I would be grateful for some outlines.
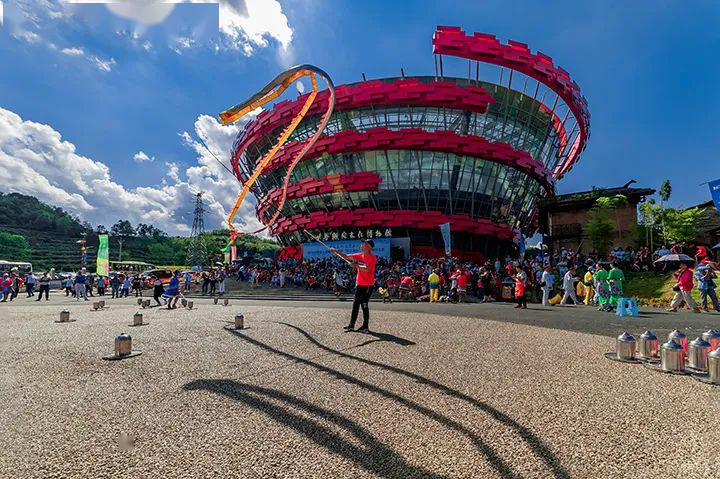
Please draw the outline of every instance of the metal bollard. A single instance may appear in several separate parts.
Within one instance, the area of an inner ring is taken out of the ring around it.
[[[124,356],[129,355],[132,351],[132,339],[130,335],[123,333],[115,338],[115,356]]]
[[[137,303],[138,305],[142,305],[143,299],[139,297],[138,299],[137,297]]]
[[[218,304],[218,299],[219,301],[218,297],[214,297],[213,299],[213,303],[216,304]]]
[[[701,335],[702,339],[710,343],[710,350],[713,351],[716,349],[720,348],[720,331],[714,329],[710,329]]]
[[[671,339],[661,347],[661,368],[663,371],[675,373],[682,373],[685,369],[685,351],[682,346],[682,345]]]
[[[192,300],[188,300],[187,304],[187,308],[190,309],[194,308],[193,307],[194,302]]]
[[[659,343],[658,339],[652,332],[648,330],[641,334],[639,338],[640,338],[638,345],[638,354],[641,359],[654,359],[658,357],[658,353]]]
[[[671,332],[668,337],[668,340],[672,340],[681,345],[683,350],[683,351],[687,351],[687,337],[683,332],[676,329]]]
[[[100,300],[98,303],[101,309],[105,308],[105,300]]]
[[[70,320],[70,311],[68,310],[62,310],[60,314],[60,321],[58,322],[69,322]]]
[[[186,298],[181,298],[181,305],[184,307],[186,307],[188,302]]]
[[[135,313],[133,317],[133,324],[134,326],[138,326],[143,325],[143,314],[139,311]]]
[[[235,329],[243,329],[244,327],[244,316],[241,314],[239,314],[235,316]]]
[[[96,310],[100,309],[100,307],[99,302],[93,302],[92,306],[93,308],[93,310],[98,311]]]
[[[636,341],[634,337],[626,331],[616,338],[616,350],[617,358],[623,360],[633,360],[635,355]]]
[[[708,368],[708,353],[710,350],[710,343],[699,337],[690,343],[688,349],[688,367],[698,371],[706,371]]]
[[[225,306],[228,306],[229,304],[229,299],[225,298],[223,302],[224,307]]]
[[[143,302],[143,306],[146,308],[150,307],[151,300],[150,302],[149,298],[148,300],[144,300]]]
[[[708,370],[709,382],[716,385],[720,385],[720,348],[714,350],[708,354]]]

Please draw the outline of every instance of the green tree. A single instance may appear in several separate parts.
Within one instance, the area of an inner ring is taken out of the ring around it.
[[[7,232],[0,231],[0,253],[2,256],[0,259],[8,260],[21,261],[29,260],[31,254],[29,245],[24,236]]]
[[[628,204],[627,199],[624,195],[615,195],[607,197],[601,197],[596,200],[595,205],[591,208],[589,220],[586,225],[586,231],[593,247],[596,252],[602,257],[608,254],[610,245],[613,237],[613,233],[616,229],[618,224],[617,209]],[[613,217],[615,221],[613,225]]]
[[[127,237],[135,236],[136,232],[131,223],[127,220],[120,220],[110,228],[111,233],[116,236]]]
[[[681,209],[668,208],[663,211],[663,235],[666,242],[690,242],[694,241],[698,234],[699,228],[699,224],[703,214],[703,209],[695,207],[683,210]]]
[[[668,202],[672,192],[672,189],[669,178],[663,181],[658,192],[659,195],[662,203]]]

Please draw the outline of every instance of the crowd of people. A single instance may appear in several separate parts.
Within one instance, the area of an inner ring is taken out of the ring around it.
[[[710,306],[719,311],[714,281],[718,267],[712,260],[712,252],[704,246],[674,244],[668,248],[664,246],[652,251],[645,247],[635,250],[627,250],[616,246],[605,259],[564,249],[552,256],[547,254],[528,257],[520,260],[507,257],[479,264],[450,258],[429,258],[416,256],[400,261],[388,261],[378,257],[375,273],[376,292],[386,301],[401,300],[436,302],[452,302],[513,300],[517,302],[517,308],[527,308],[528,300],[548,306],[572,304],[597,306],[600,310],[613,311],[624,294],[625,271],[640,272],[655,269],[668,272],[668,268],[679,268],[675,275],[676,283],[673,287],[675,294],[670,310],[676,310],[684,302],[693,311],[709,311]],[[251,288],[263,284],[280,288],[291,287],[326,290],[338,295],[354,291],[354,271],[340,259],[288,260],[262,266],[258,265],[236,266],[227,272],[239,281],[247,282]],[[686,254],[695,260],[698,266],[693,272],[686,264],[654,263],[667,254]],[[690,292],[695,286],[695,279],[702,299],[699,307],[692,299]]]
[[[24,288],[27,298],[38,296],[34,301],[42,301],[43,294],[48,302],[50,295],[50,286],[52,281],[59,281],[61,294],[80,300],[89,301],[91,297],[102,297],[119,298],[131,296],[142,297],[151,290],[156,306],[166,305],[171,309],[176,307],[177,300],[182,293],[218,294],[223,295],[225,291],[225,279],[227,275],[227,268],[211,268],[196,275],[191,271],[174,271],[169,279],[147,274],[130,274],[113,272],[107,276],[88,273],[83,269],[71,274],[58,276],[46,271],[37,275],[33,272],[22,274],[15,269],[0,276],[0,302],[14,301]]]
[[[515,259],[508,257],[480,264],[449,258],[432,258],[413,256],[405,260],[389,261],[379,257],[375,269],[375,291],[387,302],[398,300],[438,302],[486,302],[504,300],[517,301],[516,308],[526,308],[529,301],[549,306],[571,304],[593,305],[604,311],[613,310],[624,293],[625,271],[667,270],[669,263],[658,265],[655,261],[668,254],[686,254],[696,261],[695,269],[691,269],[686,263],[670,266],[677,268],[673,289],[674,295],[669,310],[674,312],[684,303],[693,311],[720,310],[715,281],[718,264],[713,262],[712,251],[705,247],[679,244],[668,248],[662,246],[653,252],[644,247],[632,252],[616,246],[606,259],[564,249],[552,256],[547,254]],[[150,289],[157,305],[165,304],[172,308],[179,294],[224,295],[227,280],[232,278],[253,288],[262,285],[280,288],[294,287],[309,290],[325,290],[337,296],[355,291],[355,272],[345,261],[334,258],[319,260],[291,260],[218,266],[199,273],[191,271],[174,271],[169,281],[149,275],[119,273],[108,276],[89,275],[83,270],[61,278],[61,287],[65,295],[88,301],[90,297],[108,295],[112,298],[143,295]],[[49,300],[51,272],[22,274],[12,271],[0,277],[1,302],[13,301],[24,287],[27,297]],[[694,288],[699,290],[701,301],[698,305],[691,295]]]

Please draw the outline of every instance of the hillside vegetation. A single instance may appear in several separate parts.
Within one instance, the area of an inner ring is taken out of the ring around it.
[[[91,270],[95,268],[99,232],[110,235],[110,260],[116,262],[119,258],[122,241],[122,261],[143,261],[160,266],[167,265],[186,266],[187,249],[191,238],[170,236],[150,225],[141,224],[134,227],[127,221],[119,221],[108,231],[101,224],[95,228],[87,222],[83,222],[61,208],[49,206],[33,197],[15,193],[7,194],[0,193],[0,259],[18,261],[31,261],[36,270],[54,268],[58,271],[77,270],[80,265],[80,246],[76,241],[86,239],[87,268]],[[252,236],[240,236],[236,242],[238,254],[274,256],[279,248],[276,242]],[[208,254],[207,262],[222,261],[224,248],[230,232],[223,230],[206,232],[204,238]]]

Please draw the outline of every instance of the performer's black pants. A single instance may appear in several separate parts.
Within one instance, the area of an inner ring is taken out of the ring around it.
[[[49,289],[50,289],[49,285],[45,284],[41,284],[39,288],[39,295],[36,301],[40,301],[44,292],[45,296],[46,301],[49,300]]]
[[[355,326],[360,307],[363,311],[363,321],[362,328],[369,328],[369,308],[368,303],[374,288],[373,286],[356,286],[350,324],[351,329]]]

